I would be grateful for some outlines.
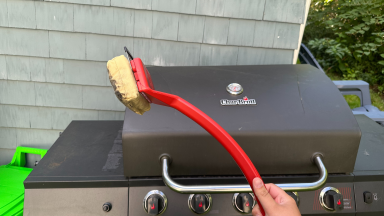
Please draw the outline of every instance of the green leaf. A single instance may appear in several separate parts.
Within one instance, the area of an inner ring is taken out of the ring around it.
[[[376,9],[372,9],[370,12],[375,15],[380,15],[381,13],[379,8],[375,8]]]
[[[346,69],[345,65],[341,62],[339,64],[339,69],[342,71],[346,71]]]
[[[369,52],[364,52],[365,55],[369,55],[371,53]]]
[[[380,54],[380,56],[384,58],[384,54]]]
[[[364,34],[366,32],[362,30],[361,30],[357,32],[360,32],[358,33]]]
[[[384,61],[379,61],[378,64],[384,65]]]

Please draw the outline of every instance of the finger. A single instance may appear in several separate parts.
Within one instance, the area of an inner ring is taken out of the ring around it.
[[[273,209],[276,204],[275,200],[272,197],[264,185],[261,179],[256,177],[253,181],[253,186],[255,194],[259,200],[261,205],[263,206],[265,211],[266,211],[269,209]]]
[[[267,184],[265,185],[267,189],[272,197],[273,198],[275,198],[280,195],[283,196],[289,196],[286,192],[279,187],[274,184]]]
[[[256,204],[252,211],[252,216],[262,216],[262,213],[261,212],[258,204]]]
[[[270,194],[275,201],[280,204],[284,203],[288,201],[294,201],[292,197],[291,197],[283,190],[279,187],[274,184],[267,184],[265,185]]]

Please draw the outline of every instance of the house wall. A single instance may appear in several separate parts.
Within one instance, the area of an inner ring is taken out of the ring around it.
[[[289,64],[295,61],[294,52],[299,46],[307,11],[309,0],[76,0],[41,1],[21,0],[0,0],[0,164],[8,164],[17,146],[26,146],[48,149],[72,120],[122,120],[124,115],[124,107],[115,97],[107,75],[106,62],[115,56],[124,54],[123,47],[127,46],[134,56],[141,58],[146,65],[167,66],[214,65]]]

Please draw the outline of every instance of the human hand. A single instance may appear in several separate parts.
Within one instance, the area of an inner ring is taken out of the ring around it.
[[[291,197],[283,190],[274,184],[265,184],[264,188],[263,183],[260,178],[255,178],[253,181],[253,186],[255,194],[259,200],[265,211],[265,216],[301,216],[300,212],[294,199]],[[262,216],[258,203],[252,210],[252,216]]]

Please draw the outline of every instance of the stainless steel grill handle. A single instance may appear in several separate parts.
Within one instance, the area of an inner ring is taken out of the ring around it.
[[[173,181],[168,172],[169,162],[169,158],[165,156],[161,158],[162,166],[162,177],[165,184],[171,189],[179,193],[188,194],[201,194],[224,193],[247,193],[252,192],[250,185],[209,185],[191,186],[187,186],[179,184]],[[318,189],[325,184],[328,175],[327,170],[323,162],[322,163],[321,155],[318,154],[313,157],[314,162],[317,166],[320,172],[320,176],[318,180],[314,182],[310,183],[297,183],[275,184],[286,191],[296,191],[294,192],[303,191],[309,191]]]

